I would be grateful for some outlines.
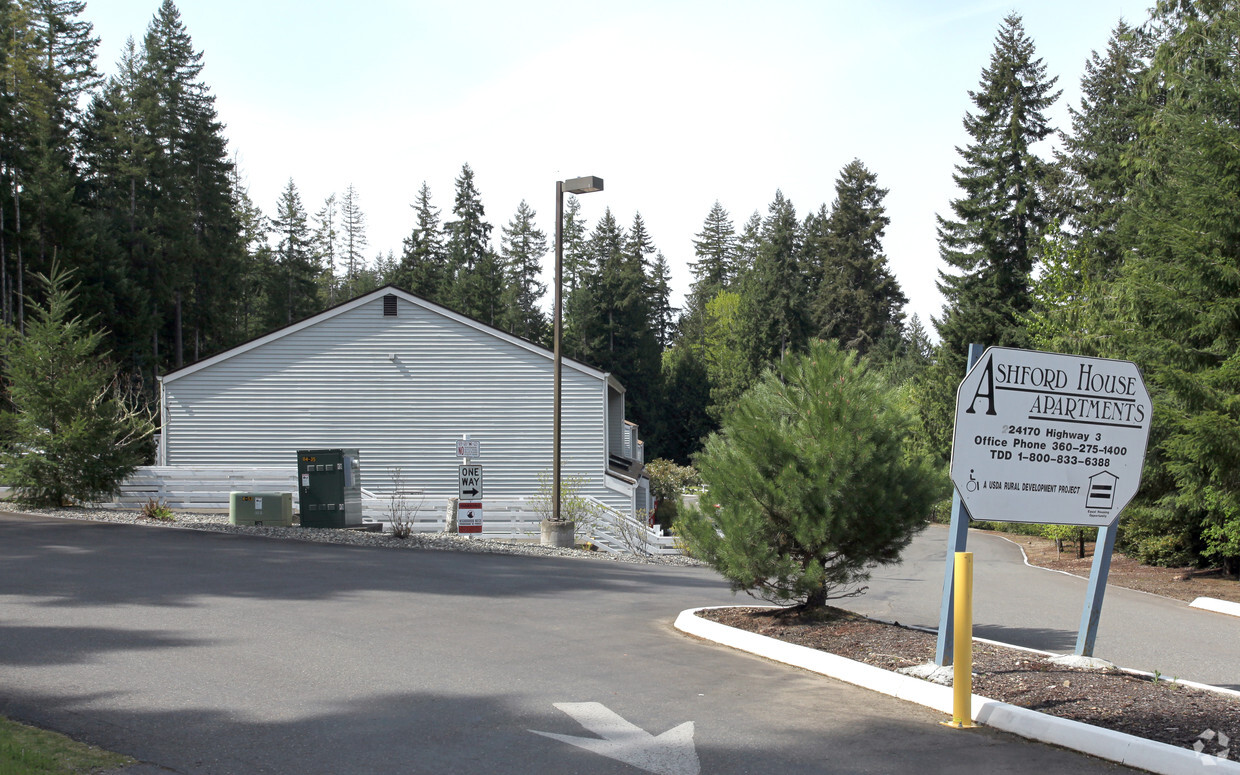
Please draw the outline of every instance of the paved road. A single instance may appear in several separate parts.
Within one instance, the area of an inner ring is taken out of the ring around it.
[[[1179,600],[1108,586],[1093,655],[1123,666],[1240,690],[1240,618],[1196,609]],[[1025,565],[1019,547],[993,534],[970,532],[968,549],[974,553],[974,616],[976,636],[1051,651],[1073,653],[1087,586],[1085,579]],[[948,530],[934,524],[920,534],[905,551],[900,565],[878,569],[873,575],[868,593],[853,600],[839,601],[839,605],[873,616],[937,629]]]
[[[676,612],[695,605],[731,602],[734,598],[710,571],[576,560],[387,550],[265,540],[233,535],[3,516],[0,528],[0,712],[56,728],[147,761],[144,773],[583,773],[622,774],[640,770],[529,730],[574,736],[592,736],[555,703],[598,703],[654,735],[690,721],[703,773],[1102,773],[1128,770],[989,730],[955,731],[939,726],[940,716],[922,708],[685,637],[670,627]]]

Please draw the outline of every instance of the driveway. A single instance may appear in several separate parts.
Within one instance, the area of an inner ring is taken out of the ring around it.
[[[1240,690],[1240,649],[1240,618],[1193,608],[1181,601],[1112,586],[1107,587],[1093,655],[1123,666]],[[967,548],[974,553],[974,632],[976,636],[1033,648],[1066,653],[1073,653],[1087,587],[1086,579],[1025,565],[1020,547],[993,534],[970,531]],[[915,538],[898,565],[876,569],[865,596],[835,603],[870,616],[937,629],[948,532],[945,526],[931,525]]]
[[[671,758],[645,760],[646,771],[671,773],[870,773],[900,772],[1101,773],[1127,770],[985,729],[964,732],[940,727],[941,716],[925,709],[682,636],[670,624],[682,608],[735,601],[714,573],[705,570],[578,560],[375,549],[7,515],[0,517],[0,712],[50,727],[141,759],[143,773],[636,773],[644,770],[610,756],[647,732],[667,744]]]

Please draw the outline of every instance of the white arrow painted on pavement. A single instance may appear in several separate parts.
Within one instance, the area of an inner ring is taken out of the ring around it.
[[[658,775],[700,775],[700,765],[693,742],[694,724],[691,720],[679,725],[657,736],[652,735],[629,722],[600,703],[589,702],[585,703],[555,703],[554,706],[572,717],[588,730],[604,739],[580,737],[530,730],[536,734],[564,742],[631,765]]]

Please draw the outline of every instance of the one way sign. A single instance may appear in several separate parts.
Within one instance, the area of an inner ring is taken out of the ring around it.
[[[482,465],[460,465],[459,470],[459,500],[477,500],[482,498],[483,494]]]

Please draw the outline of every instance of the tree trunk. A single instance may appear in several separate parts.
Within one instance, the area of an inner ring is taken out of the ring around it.
[[[818,588],[808,595],[804,604],[804,608],[808,611],[814,611],[826,607],[827,603],[827,593],[825,588]]]
[[[15,213],[15,251],[16,265],[15,269],[16,291],[16,316],[19,333],[24,334],[24,283],[23,279],[24,269],[21,241],[21,221],[20,200],[16,175],[13,182],[13,198]]]
[[[182,295],[179,289],[175,295],[174,345],[175,351],[175,364],[178,369],[183,366],[183,349],[182,326]]]

